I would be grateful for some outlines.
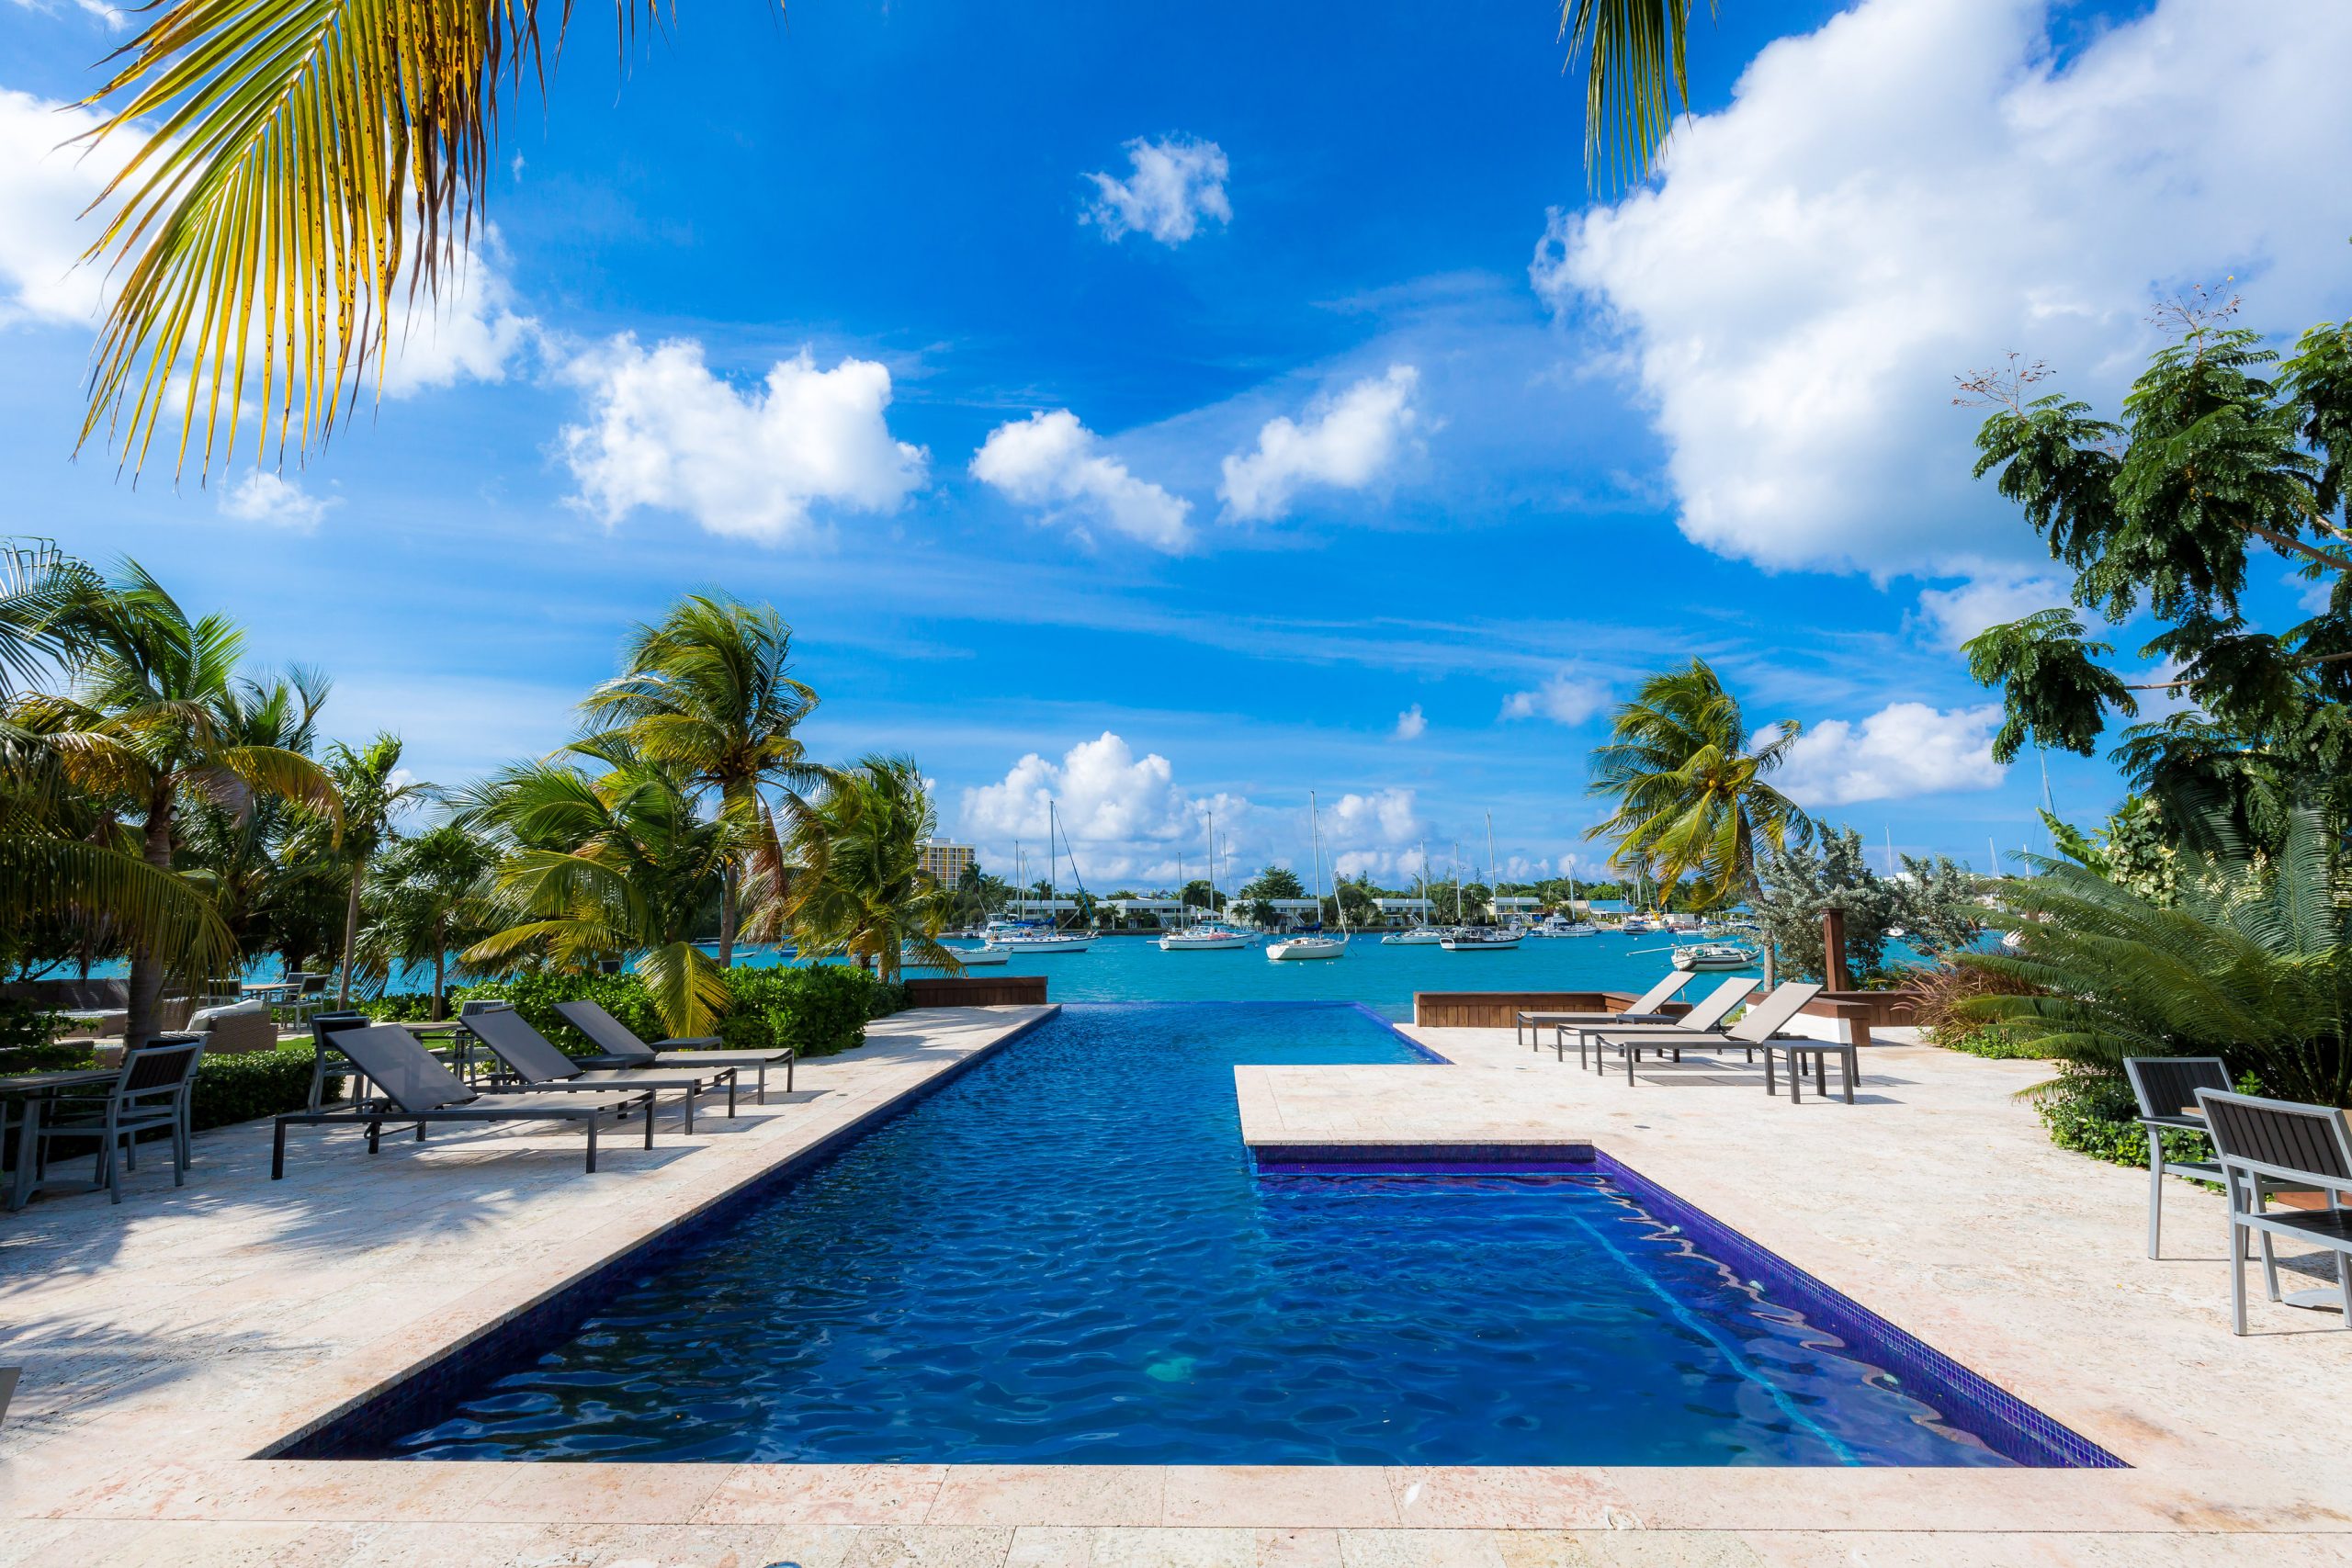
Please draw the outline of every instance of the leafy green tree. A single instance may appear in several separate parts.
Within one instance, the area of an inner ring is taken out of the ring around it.
[[[325,769],[334,784],[340,807],[340,849],[348,886],[340,951],[344,957],[338,991],[338,1007],[348,1008],[353,980],[351,955],[356,954],[364,888],[371,860],[391,840],[393,818],[433,793],[431,787],[401,777],[401,743],[399,737],[381,731],[368,746],[356,750],[339,741],[331,745]]]
[[[2040,813],[2058,852],[2097,874],[2163,906],[2176,901],[2178,888],[2178,852],[2163,823],[2160,808],[2144,795],[2129,795],[2102,828],[2088,836],[2046,811]]]
[[[1654,871],[1657,882],[1670,889],[1689,876],[1693,908],[1706,908],[1752,896],[1757,887],[1759,852],[1778,854],[1811,835],[1810,818],[1768,781],[1786,759],[1801,730],[1796,721],[1782,721],[1759,733],[1749,729],[1738,703],[1706,662],[1694,657],[1688,667],[1650,675],[1613,716],[1611,740],[1593,753],[1589,793],[1612,802],[1611,815],[1586,834],[1614,841],[1613,858],[1622,863],[1634,856]]]
[[[445,1017],[450,954],[494,934],[493,874],[500,860],[494,847],[451,821],[392,842],[378,858],[368,904],[368,918],[354,949],[356,966],[374,976],[388,976],[394,967],[430,964],[433,973],[431,1018]]]
[[[747,868],[764,889],[774,890],[783,881],[776,827],[765,790],[812,787],[821,779],[794,731],[819,705],[814,691],[789,674],[790,631],[773,606],[747,604],[729,596],[700,593],[681,599],[659,624],[638,626],[625,651],[625,673],[595,689],[582,705],[593,717],[616,728],[640,757],[678,773],[716,795],[720,814],[733,820],[750,864],[729,863],[719,907],[718,964],[731,966]]]
[[[74,695],[41,703],[71,726],[48,736],[70,778],[103,795],[125,798],[138,819],[141,854],[152,870],[173,874],[182,799],[197,791],[233,804],[273,794],[314,807],[339,827],[340,808],[332,783],[310,758],[279,747],[232,743],[222,736],[220,719],[234,693],[243,634],[218,614],[192,619],[156,581],[135,563],[126,563],[123,576],[83,609]],[[127,1040],[142,1040],[156,1028],[156,1011],[170,963],[168,951],[144,941],[132,943]]]
[[[695,931],[723,885],[725,869],[740,852],[738,819],[712,818],[699,810],[692,780],[638,755],[623,739],[608,736],[578,739],[555,760],[515,763],[451,796],[459,827],[488,836],[503,852],[495,878],[503,927],[464,953],[468,964],[493,964],[535,955],[560,967],[591,968],[602,958],[628,955],[673,1037],[705,1035],[727,999],[723,970],[693,944]]]
[[[2112,757],[2174,833],[2194,834],[2218,819],[2255,845],[2278,842],[2294,808],[2315,804],[2339,823],[2352,811],[2352,529],[2345,510],[2352,470],[2352,322],[2313,326],[2284,361],[2251,330],[2231,324],[2237,303],[2193,298],[2167,310],[2179,339],[2155,354],[2125,399],[2122,423],[2101,419],[2083,401],[2032,389],[2049,373],[2036,364],[1969,378],[1965,397],[1993,409],[1978,434],[1978,477],[1990,476],[2073,575],[2073,609],[2048,609],[1982,632],[1965,649],[1973,676],[2002,692],[2005,712],[1994,755],[2006,762],[2030,744],[2091,755],[2110,720],[2138,717],[2138,693],[2161,690],[2188,700],[2179,712],[2128,728]],[[2257,552],[2287,561],[2318,590],[2318,610],[2286,630],[2262,630],[2242,604]],[[2119,624],[2143,611],[2161,624],[2139,657],[2165,660],[2174,674],[2134,682],[2108,664],[2113,645],[2091,637],[2078,610]]]
[[[312,908],[323,895],[339,903],[338,859],[333,841],[333,820],[309,812],[298,802],[269,795],[221,797],[197,790],[183,800],[176,860],[191,881],[205,890],[247,959],[273,950],[287,955],[287,968],[301,968],[311,955],[326,953],[331,944],[304,940],[322,928]],[[321,672],[296,666],[280,676],[233,682],[216,705],[215,736],[224,745],[267,747],[311,757],[317,741],[317,717],[331,687]]]
[[[1299,898],[1306,897],[1306,887],[1296,874],[1288,868],[1269,865],[1241,889],[1241,897],[1254,900],[1267,900],[1282,898]]]
[[[2165,908],[2079,864],[2041,862],[2040,876],[2005,881],[1999,925],[2015,933],[2018,949],[1962,954],[1958,963],[2032,990],[2030,996],[1985,996],[1962,1005],[1962,1014],[1999,1026],[2032,1052],[2112,1079],[2129,1055],[2216,1055],[2278,1097],[2334,1106],[2352,1103],[2352,885],[2345,873],[2339,832],[2319,810],[2292,809],[2275,847],[2260,851],[2242,838],[2226,812],[2216,811],[2192,840],[2216,846],[2182,852],[2177,905]]]
[[[774,917],[792,929],[804,953],[842,953],[888,982],[898,979],[903,952],[950,974],[962,973],[960,958],[938,940],[953,910],[953,895],[921,868],[920,844],[936,834],[936,812],[912,759],[875,754],[828,774],[826,787],[812,799],[795,790],[785,797],[785,844],[795,871]]]
[[[1774,858],[1750,904],[1756,919],[1772,950],[1776,969],[1796,977],[1826,980],[1826,959],[1820,919],[1826,910],[1843,911],[1846,959],[1853,977],[1882,969],[1888,928],[1903,922],[1904,908],[1900,886],[1871,870],[1860,833],[1849,828],[1818,834],[1812,843],[1792,845]]]

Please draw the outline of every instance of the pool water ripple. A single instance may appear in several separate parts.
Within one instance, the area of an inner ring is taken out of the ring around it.
[[[1239,1139],[1231,1069],[1238,1063],[1397,1063],[1419,1060],[1393,1032],[1351,1006],[1076,1006],[798,1178],[767,1202],[626,1281],[570,1337],[496,1377],[385,1450],[397,1457],[846,1461],[1451,1464],[2004,1464],[2009,1461],[1904,1393],[1871,1360],[1737,1278],[1599,1175],[1257,1172]]]

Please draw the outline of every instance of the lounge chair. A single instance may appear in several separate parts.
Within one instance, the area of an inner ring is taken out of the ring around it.
[[[586,1172],[596,1169],[597,1120],[605,1111],[643,1113],[645,1147],[652,1147],[652,1087],[608,1090],[593,1097],[582,1094],[481,1093],[469,1089],[403,1030],[392,1025],[374,1025],[334,1032],[333,1047],[379,1092],[376,1097],[331,1110],[316,1109],[282,1114],[276,1118],[271,1179],[283,1179],[288,1129],[296,1125],[364,1124],[371,1155],[378,1152],[384,1122],[415,1122],[419,1142],[433,1122],[565,1122],[582,1125],[586,1133]]]
[[[671,1049],[718,1043],[715,1037],[665,1040],[649,1044],[596,1002],[585,1000],[559,1002],[553,1010],[592,1043],[603,1055],[572,1058],[582,1066],[636,1070],[649,1068],[752,1067],[757,1070],[756,1101],[764,1103],[764,1073],[770,1066],[783,1064],[786,1073],[786,1093],[792,1093],[796,1053],[790,1046],[772,1051],[741,1050]]]
[[[1784,983],[1748,1010],[1736,1023],[1724,1030],[1591,1031],[1597,1050],[1618,1049],[1625,1061],[1628,1084],[1634,1082],[1634,1070],[1645,1047],[1670,1056],[1679,1064],[1683,1050],[1742,1049],[1752,1063],[1756,1049],[1765,1049],[1769,1091],[1772,1086],[1772,1049],[1782,1044],[1778,1032],[1824,988],[1816,982]],[[1847,1045],[1846,1095],[1850,1103],[1853,1079],[1852,1046]],[[1839,1048],[1835,1043],[1808,1041],[1804,1043]],[[1798,1070],[1792,1055],[1790,1068],[1793,1084]]]
[[[2341,1205],[2352,1192],[2352,1126],[2341,1110],[2199,1089],[2196,1095],[2224,1176],[2230,1208],[2233,1333],[2247,1334],[2243,1235],[2258,1241],[2268,1300],[2281,1301],[2272,1237],[2284,1236],[2335,1252],[2344,1327],[2352,1328],[2352,1212]],[[2290,1185],[2326,1191],[2331,1207],[2321,1211],[2267,1211],[2266,1193]]]
[[[692,1134],[695,1100],[704,1088],[723,1082],[728,1091],[728,1116],[737,1115],[735,1067],[670,1072],[659,1076],[644,1071],[590,1070],[566,1055],[512,1009],[492,1009],[472,1013],[461,1021],[518,1078],[522,1088],[547,1093],[616,1088],[653,1090],[672,1089],[682,1090],[684,1132]]]
[[[1555,1026],[1555,1050],[1561,1060],[1565,1060],[1565,1037],[1571,1030],[1578,1035],[1580,1066],[1586,1064],[1589,1043],[1602,1034],[1623,1038],[1659,1036],[1670,1038],[1708,1033],[1717,1029],[1726,1016],[1756,989],[1757,981],[1742,976],[1730,976],[1680,1016],[1652,1022],[1627,1015],[1603,1015],[1594,1021],[1579,1023],[1565,1023]]]
[[[1556,1043],[1558,1026],[1600,1022],[1671,1021],[1671,1016],[1657,1010],[1697,976],[1695,971],[1670,970],[1668,975],[1630,1004],[1622,1013],[1521,1011],[1515,1014],[1515,1044],[1522,1036],[1522,1032],[1532,1031],[1532,1049],[1540,1050],[1542,1027],[1555,1026]]]

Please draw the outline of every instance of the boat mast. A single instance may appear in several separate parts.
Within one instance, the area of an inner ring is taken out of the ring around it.
[[[1486,821],[1489,844],[1489,866],[1490,897],[1492,901],[1492,919],[1498,928],[1502,923],[1501,897],[1495,857],[1495,849],[1492,830],[1491,809],[1486,812]]]
[[[1310,791],[1310,821],[1312,872],[1315,883],[1317,926],[1320,927],[1321,868],[1319,844],[1319,829],[1315,792]]]

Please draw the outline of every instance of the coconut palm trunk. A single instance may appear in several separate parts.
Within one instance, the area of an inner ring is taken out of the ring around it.
[[[124,1038],[126,1050],[142,1043],[156,1028],[167,970],[160,956],[150,944],[140,943],[131,949]],[[174,805],[169,776],[160,779],[151,790],[142,838],[142,853],[148,864],[170,875],[174,844]]]

